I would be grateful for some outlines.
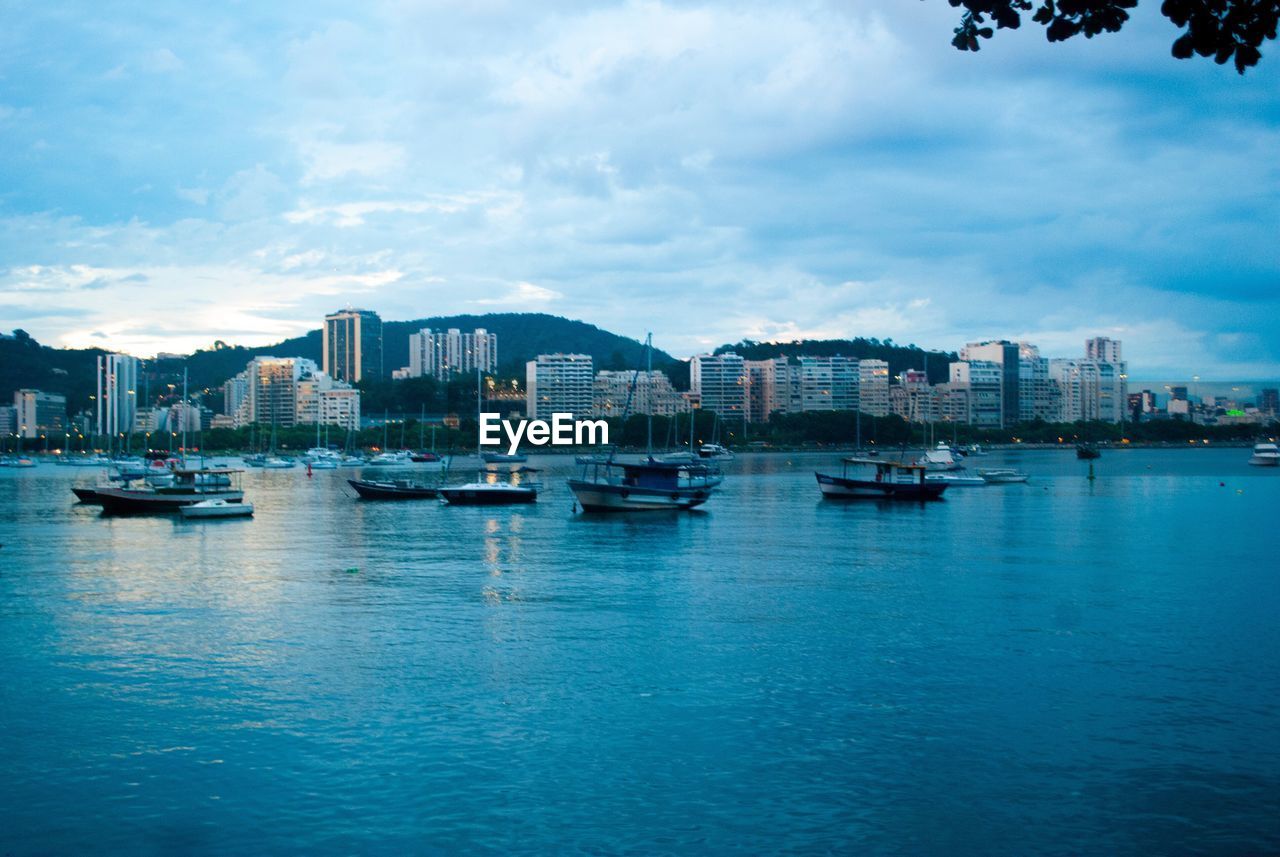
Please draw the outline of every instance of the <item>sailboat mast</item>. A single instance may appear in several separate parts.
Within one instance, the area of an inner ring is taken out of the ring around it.
[[[646,375],[650,388],[651,394],[650,396],[651,400],[647,409],[647,443],[646,448],[648,457],[652,459],[653,447],[652,441],[653,427],[653,409],[652,394],[653,390],[652,381],[652,332],[648,332],[646,342]]]
[[[184,364],[183,383],[183,405],[180,412],[180,417],[182,421],[182,450],[181,457],[183,468],[186,468],[187,435],[188,381],[187,368]]]

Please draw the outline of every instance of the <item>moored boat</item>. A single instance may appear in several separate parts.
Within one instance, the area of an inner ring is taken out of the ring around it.
[[[347,479],[349,483],[363,499],[382,500],[431,499],[439,498],[440,492],[438,488],[414,483],[407,480],[365,480]]]
[[[723,480],[717,469],[706,464],[683,461],[662,461],[651,456],[641,462],[627,462],[610,460],[585,464],[580,478],[568,480],[568,484],[584,512],[595,512],[693,509],[705,503]]]
[[[486,464],[505,463],[522,463],[528,461],[528,456],[522,453],[481,452],[481,460]]]
[[[1248,461],[1249,464],[1255,466],[1266,466],[1273,467],[1280,466],[1280,450],[1275,443],[1259,443],[1254,446],[1251,457]]]
[[[979,476],[988,483],[995,484],[1024,483],[1028,481],[1028,474],[1011,468],[996,468],[992,469],[978,469]]]
[[[984,486],[989,483],[980,476],[949,473],[928,473],[925,478],[928,483],[944,484],[950,487],[971,487]]]
[[[178,511],[184,519],[219,519],[228,518],[251,517],[255,511],[251,503],[233,502],[222,499],[210,499],[198,502],[191,505],[180,507]]]
[[[499,482],[477,481],[460,485],[439,488],[439,494],[449,505],[461,505],[476,506],[525,504],[536,502],[538,494],[537,487]]]
[[[173,471],[174,483],[169,486],[135,489],[129,488],[99,487],[94,490],[95,500],[101,503],[104,514],[166,513],[206,500],[224,500],[236,504],[243,500],[244,492],[235,485],[220,485],[223,476],[230,482],[239,470],[189,469],[177,469]]]
[[[938,442],[935,448],[926,451],[920,462],[925,467],[931,471],[950,471],[962,469],[962,465],[950,446],[944,442]]]
[[[876,499],[923,501],[940,499],[948,486],[945,482],[925,480],[926,469],[924,465],[854,457],[843,459],[841,476],[817,472],[815,475],[824,498],[835,500]]]

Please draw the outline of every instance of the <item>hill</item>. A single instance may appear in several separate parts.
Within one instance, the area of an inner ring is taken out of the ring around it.
[[[14,391],[29,388],[65,395],[71,413],[89,406],[91,396],[96,393],[96,359],[105,352],[99,349],[57,349],[41,345],[24,331],[15,329],[12,337],[0,337],[0,405],[12,405]]]
[[[749,360],[760,360],[784,357],[794,358],[801,355],[825,357],[842,356],[860,359],[878,359],[888,362],[891,378],[908,369],[927,369],[930,383],[942,383],[948,381],[949,363],[958,360],[956,352],[926,351],[913,344],[904,346],[896,344],[890,339],[860,338],[846,340],[800,340],[784,343],[760,342],[745,340],[735,344],[719,346],[714,353],[733,352]]]

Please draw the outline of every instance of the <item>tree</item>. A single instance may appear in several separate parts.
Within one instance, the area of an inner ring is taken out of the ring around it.
[[[1195,54],[1212,58],[1220,65],[1232,60],[1240,75],[1260,61],[1262,41],[1275,39],[1280,18],[1280,0],[1162,0],[1161,13],[1184,31],[1172,44],[1172,55],[1182,60]],[[981,39],[991,38],[995,30],[986,24],[989,18],[999,30],[1020,28],[1023,14],[1034,10],[1032,21],[1045,27],[1049,42],[1061,41],[1080,34],[1090,38],[1101,33],[1119,31],[1129,19],[1128,10],[1137,6],[1138,0],[948,0],[953,7],[963,7],[965,11],[951,43],[961,51],[979,51]]]

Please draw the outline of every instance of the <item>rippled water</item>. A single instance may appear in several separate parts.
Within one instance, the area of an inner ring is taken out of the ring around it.
[[[74,503],[67,486],[92,474],[68,468],[0,471],[0,849],[7,853],[105,851],[807,851],[1034,854],[1183,852],[1246,853],[1280,850],[1280,569],[1275,548],[1280,475],[1244,466],[1247,450],[1106,452],[1092,484],[1069,452],[1026,452],[984,457],[980,466],[1013,463],[1033,472],[1032,484],[957,490],[931,506],[822,503],[811,472],[832,456],[745,456],[731,463],[725,489],[705,513],[591,518],[572,514],[562,460],[547,459],[549,491],[535,507],[493,509],[359,502],[344,492],[343,472],[249,472],[244,484],[259,512],[253,520],[194,523],[168,518],[107,518]]]

